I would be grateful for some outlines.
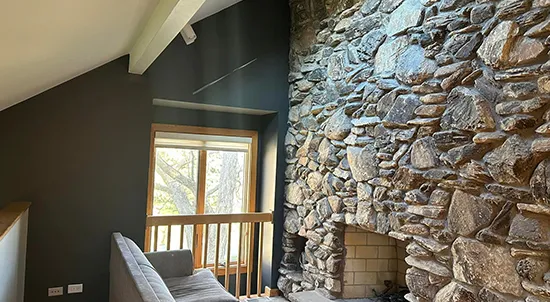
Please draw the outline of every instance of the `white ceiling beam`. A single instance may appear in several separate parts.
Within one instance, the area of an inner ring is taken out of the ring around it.
[[[130,57],[129,72],[135,74],[143,74],[152,63],[169,44],[182,30],[189,22],[206,0],[160,0],[146,26],[133,47],[130,52]]]

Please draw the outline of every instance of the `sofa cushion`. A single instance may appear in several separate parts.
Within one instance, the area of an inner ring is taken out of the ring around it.
[[[196,270],[194,274],[186,277],[168,278],[164,280],[170,292],[177,302],[234,302],[238,300],[227,292],[224,288],[215,278],[212,272],[208,269],[199,269],[201,270]]]
[[[126,243],[130,252],[137,263],[143,275],[153,290],[159,301],[164,302],[173,302],[174,300],[169,290],[161,277],[152,265],[139,248],[133,241],[128,238],[124,237]]]

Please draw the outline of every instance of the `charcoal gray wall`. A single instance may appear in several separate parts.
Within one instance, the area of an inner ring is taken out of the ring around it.
[[[30,211],[28,241],[25,301],[33,302],[48,301],[46,288],[84,282],[84,293],[80,295],[66,295],[54,301],[107,301],[109,285],[109,263],[110,233],[118,231],[132,238],[142,247],[144,234],[151,117],[151,95],[147,89],[146,78],[128,74],[126,56],[21,103],[0,113],[0,128],[2,169],[0,182],[2,186],[2,201],[32,201]]]
[[[259,129],[261,138],[266,121],[262,118],[243,119],[237,115],[198,112],[169,108],[155,109],[151,104],[153,98],[157,98],[279,111],[268,119],[275,129],[269,130],[269,138],[280,143],[276,146],[277,166],[284,165],[282,135],[286,134],[288,55],[288,3],[277,0],[246,0],[193,26],[199,36],[197,42],[187,47],[179,35],[143,77],[127,74],[127,57],[119,59],[10,108],[0,112],[0,166],[0,205],[20,200],[33,202],[30,213],[25,302],[58,301],[108,301],[109,234],[119,230],[143,247],[151,122],[156,122],[250,129]],[[80,295],[66,295],[56,298],[47,298],[47,288],[84,282],[84,293]],[[284,168],[276,172],[273,203],[282,212],[282,190],[284,183]],[[257,60],[198,94],[192,92],[253,59]],[[271,260],[277,265],[280,261],[280,251],[275,250]],[[280,232],[275,229],[274,246],[280,246]],[[277,278],[264,278],[265,284],[274,287]],[[282,227],[282,214],[278,223]]]
[[[260,148],[258,204],[261,211],[275,210],[273,229],[266,229],[266,236],[271,236],[272,254],[265,258],[263,284],[275,288],[278,277],[278,266],[282,256],[281,245],[283,212],[285,156],[284,145],[284,136],[287,130],[288,100],[289,9],[288,2],[281,0],[246,0],[193,26],[198,38],[193,44],[187,46],[181,37],[176,38],[147,71],[153,93],[157,98],[198,103],[268,110],[276,113],[256,118],[248,118],[244,115],[237,117],[221,113],[184,113],[188,110],[174,109],[155,109],[155,122],[222,127],[241,129],[254,129],[250,120],[259,121]]]

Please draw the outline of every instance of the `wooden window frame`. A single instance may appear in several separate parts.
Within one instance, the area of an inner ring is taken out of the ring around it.
[[[146,214],[150,217],[153,213],[153,206],[155,177],[156,155],[155,140],[157,132],[185,133],[190,134],[241,137],[251,138],[248,156],[249,173],[245,177],[251,178],[246,183],[248,186],[248,194],[247,198],[248,206],[248,213],[256,212],[257,173],[258,155],[258,132],[251,130],[245,130],[191,126],[166,124],[152,124],[150,138],[150,151],[149,166],[148,189]],[[205,196],[205,191],[199,188],[205,188],[206,174],[206,149],[199,151],[199,161],[197,205],[197,214],[204,214]],[[202,255],[202,240],[197,240],[203,237],[203,225],[196,225],[196,230],[193,251],[193,255]],[[151,228],[146,228],[145,241],[145,250],[150,250],[151,240]],[[195,257],[195,267],[201,267],[201,257]]]

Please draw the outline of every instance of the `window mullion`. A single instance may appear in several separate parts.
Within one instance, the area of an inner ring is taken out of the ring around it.
[[[197,203],[196,214],[205,214],[205,202],[206,182],[207,150],[199,150],[199,163],[197,195]],[[203,233],[204,225],[196,225],[195,227],[196,245],[194,248],[195,262],[195,267],[200,267],[202,263],[201,257],[207,257],[203,251],[203,240],[208,240],[208,233],[205,238]]]
[[[199,167],[198,178],[199,176],[198,186],[197,191],[198,189],[197,208],[197,214],[205,214],[206,186],[206,181],[207,159],[207,150],[199,150]]]

